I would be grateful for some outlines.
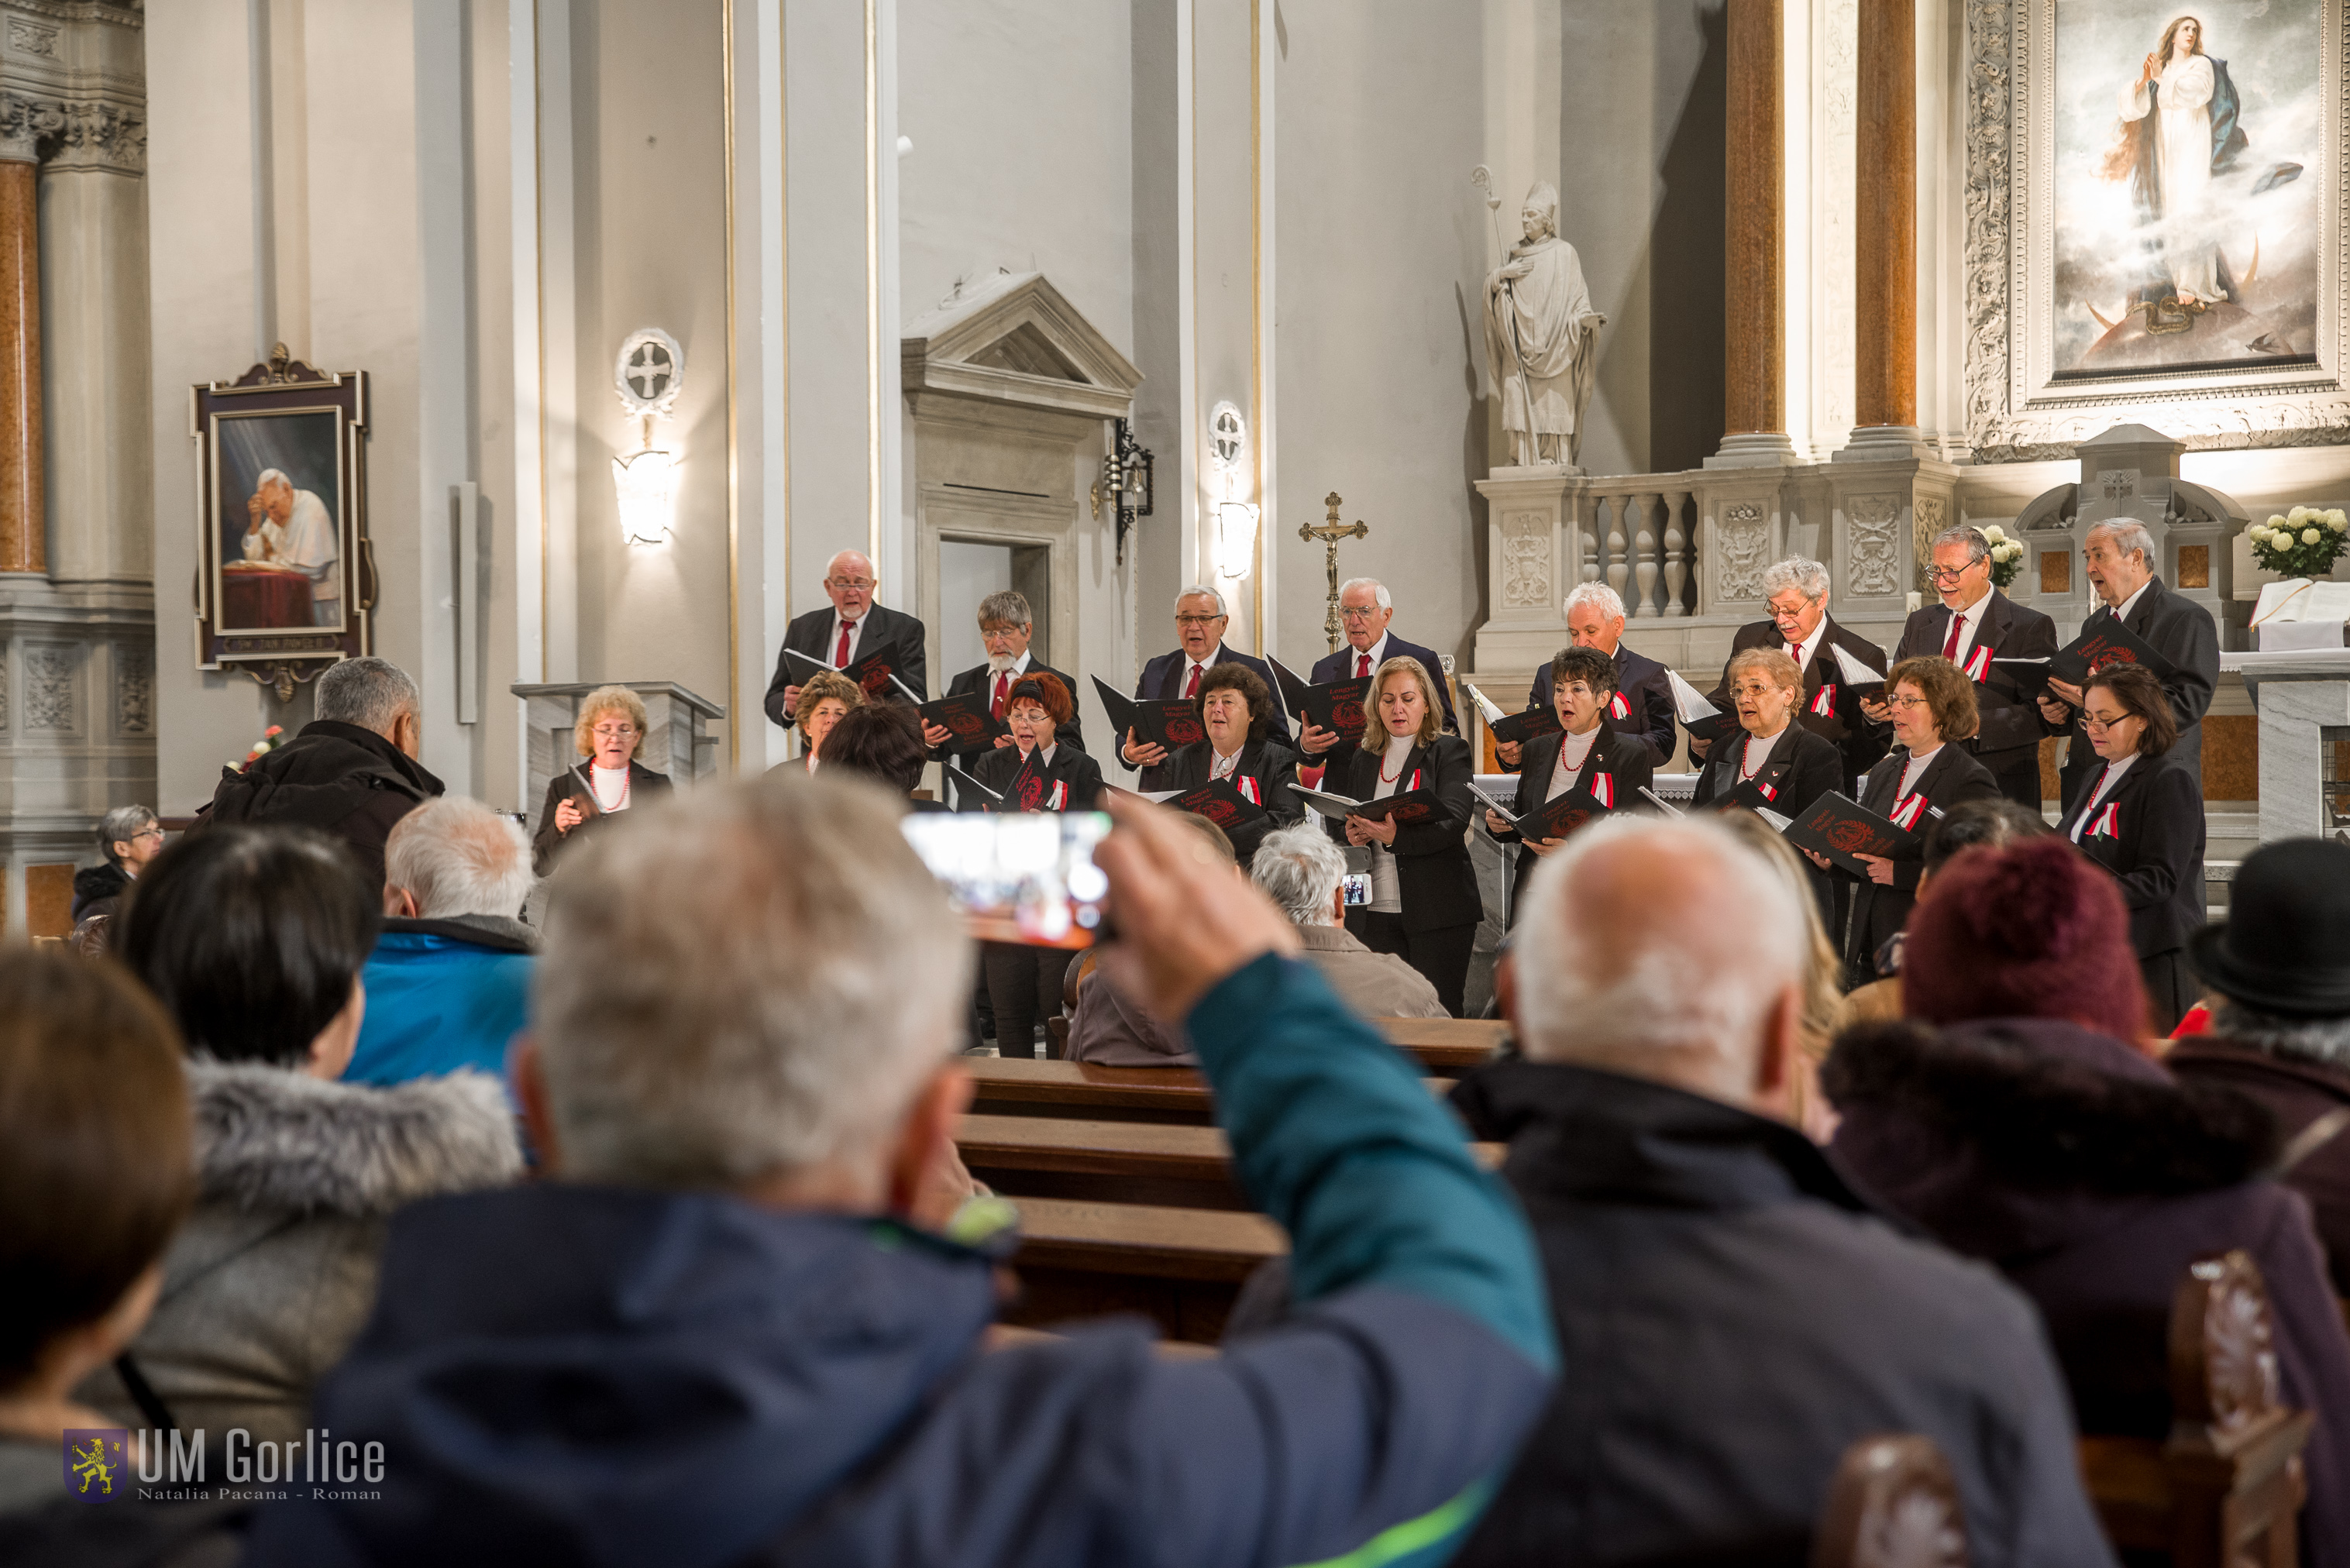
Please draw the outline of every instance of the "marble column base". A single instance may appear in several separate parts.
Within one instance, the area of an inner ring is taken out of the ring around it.
[[[1713,469],[1804,465],[1804,459],[1798,453],[1790,436],[1783,432],[1742,432],[1726,435],[1718,452],[1702,460],[1703,468]]]

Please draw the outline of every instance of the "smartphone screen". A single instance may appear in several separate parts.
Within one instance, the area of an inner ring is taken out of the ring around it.
[[[1093,848],[1111,828],[1106,813],[911,814],[901,820],[904,836],[945,889],[978,940],[1078,949],[1093,945],[1103,927],[1107,880],[1093,861]]]
[[[1371,878],[1367,873],[1348,873],[1344,876],[1345,904],[1349,907],[1368,906],[1373,896]]]

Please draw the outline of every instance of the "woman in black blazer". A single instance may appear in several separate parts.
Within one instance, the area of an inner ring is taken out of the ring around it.
[[[1431,982],[1451,1016],[1462,1012],[1467,971],[1483,909],[1465,836],[1471,815],[1472,764],[1464,741],[1443,732],[1431,675],[1417,659],[1399,657],[1386,659],[1375,672],[1364,735],[1359,745],[1320,774],[1328,789],[1361,802],[1423,789],[1435,796],[1431,810],[1410,823],[1349,815],[1333,835],[1372,853],[1373,901],[1347,911],[1347,929],[1373,950],[1401,956]]]
[[[1762,791],[1773,811],[1791,818],[1799,816],[1825,794],[1843,787],[1844,759],[1837,745],[1806,729],[1798,720],[1804,678],[1794,659],[1775,649],[1754,648],[1733,655],[1724,675],[1725,689],[1743,732],[1725,742],[1718,737],[1693,794],[1693,805],[1701,807],[1731,795],[1751,781]],[[1814,866],[1810,874],[1814,895],[1831,939],[1843,929],[1837,916],[1844,899],[1838,881]]]
[[[1958,743],[1975,733],[1980,722],[1974,683],[1950,660],[1933,655],[1903,659],[1887,674],[1887,691],[1894,733],[1892,749],[1866,775],[1859,804],[1908,829],[1913,837],[1892,857],[1860,857],[1871,868],[1866,882],[1839,867],[1832,874],[1857,882],[1844,950],[1846,989],[1855,989],[1881,978],[1876,955],[1906,925],[1923,871],[1926,841],[1933,825],[1958,805],[2001,797],[1998,783],[1979,760]]]
[[[2083,729],[2104,765],[2083,778],[2058,829],[2115,877],[2130,914],[2132,942],[2141,963],[2152,1033],[2167,1036],[2197,999],[2197,986],[2183,959],[2187,938],[2202,924],[2206,823],[2199,781],[2185,763],[2168,755],[2178,739],[2177,718],[2158,680],[2139,666],[2123,663],[2095,673],[2084,687]]]
[[[582,701],[575,726],[575,745],[581,760],[550,780],[533,841],[535,872],[543,877],[550,873],[558,851],[600,829],[614,815],[666,797],[672,781],[638,762],[649,728],[649,715],[640,699],[626,686],[611,685],[596,689]]]
[[[1004,716],[1015,743],[982,754],[971,774],[977,782],[1003,797],[1000,805],[969,790],[985,810],[1007,813],[1089,811],[1097,808],[1104,786],[1098,763],[1083,752],[1056,742],[1056,732],[1074,713],[1074,701],[1065,685],[1051,673],[1033,670],[1013,684]],[[982,944],[982,960],[1002,1057],[1034,1058],[1036,1024],[1060,1013],[1064,978],[1075,953],[1066,949],[990,941]],[[1056,1053],[1048,1031],[1045,1045],[1048,1055]]]
[[[1305,814],[1292,789],[1299,757],[1295,750],[1267,736],[1274,711],[1273,699],[1263,680],[1244,665],[1227,660],[1208,668],[1196,701],[1207,738],[1176,750],[1166,764],[1166,787],[1188,794],[1221,778],[1268,815],[1238,826],[1216,819],[1224,827],[1243,867],[1250,866],[1256,846],[1269,832],[1298,823]]]
[[[1654,769],[1647,742],[1638,735],[1617,733],[1602,722],[1617,687],[1615,659],[1594,648],[1572,647],[1560,650],[1552,662],[1552,701],[1563,730],[1525,742],[1512,811],[1521,819],[1564,794],[1608,810],[1646,810],[1648,803],[1639,791],[1652,784]],[[1514,925],[1525,886],[1539,859],[1565,839],[1525,840],[1497,813],[1488,810],[1484,821],[1498,843],[1520,842],[1513,880],[1511,923]]]

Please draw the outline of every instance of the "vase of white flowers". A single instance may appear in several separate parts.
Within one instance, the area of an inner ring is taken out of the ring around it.
[[[1991,574],[1993,586],[2002,589],[2009,587],[2020,574],[2026,547],[2022,541],[2011,539],[1998,524],[1986,524],[1980,530],[1990,545]]]
[[[2350,541],[2350,516],[2342,509],[2323,510],[2295,505],[2287,514],[2271,516],[2265,524],[2255,524],[2247,530],[2252,554],[2260,566],[2285,577],[2320,577],[2327,575]]]

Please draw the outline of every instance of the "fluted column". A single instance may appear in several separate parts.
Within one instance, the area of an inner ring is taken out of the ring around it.
[[[1916,36],[1914,0],[1861,0],[1858,16],[1856,156],[1856,438],[1871,426],[1914,435],[1917,384]]]
[[[44,495],[37,164],[19,160],[0,160],[0,572],[45,573],[47,568]]]
[[[1773,464],[1795,461],[1784,413],[1783,35],[1782,0],[1728,0],[1727,25],[1724,402],[1725,432],[1721,453],[1705,461],[1709,467]]]

